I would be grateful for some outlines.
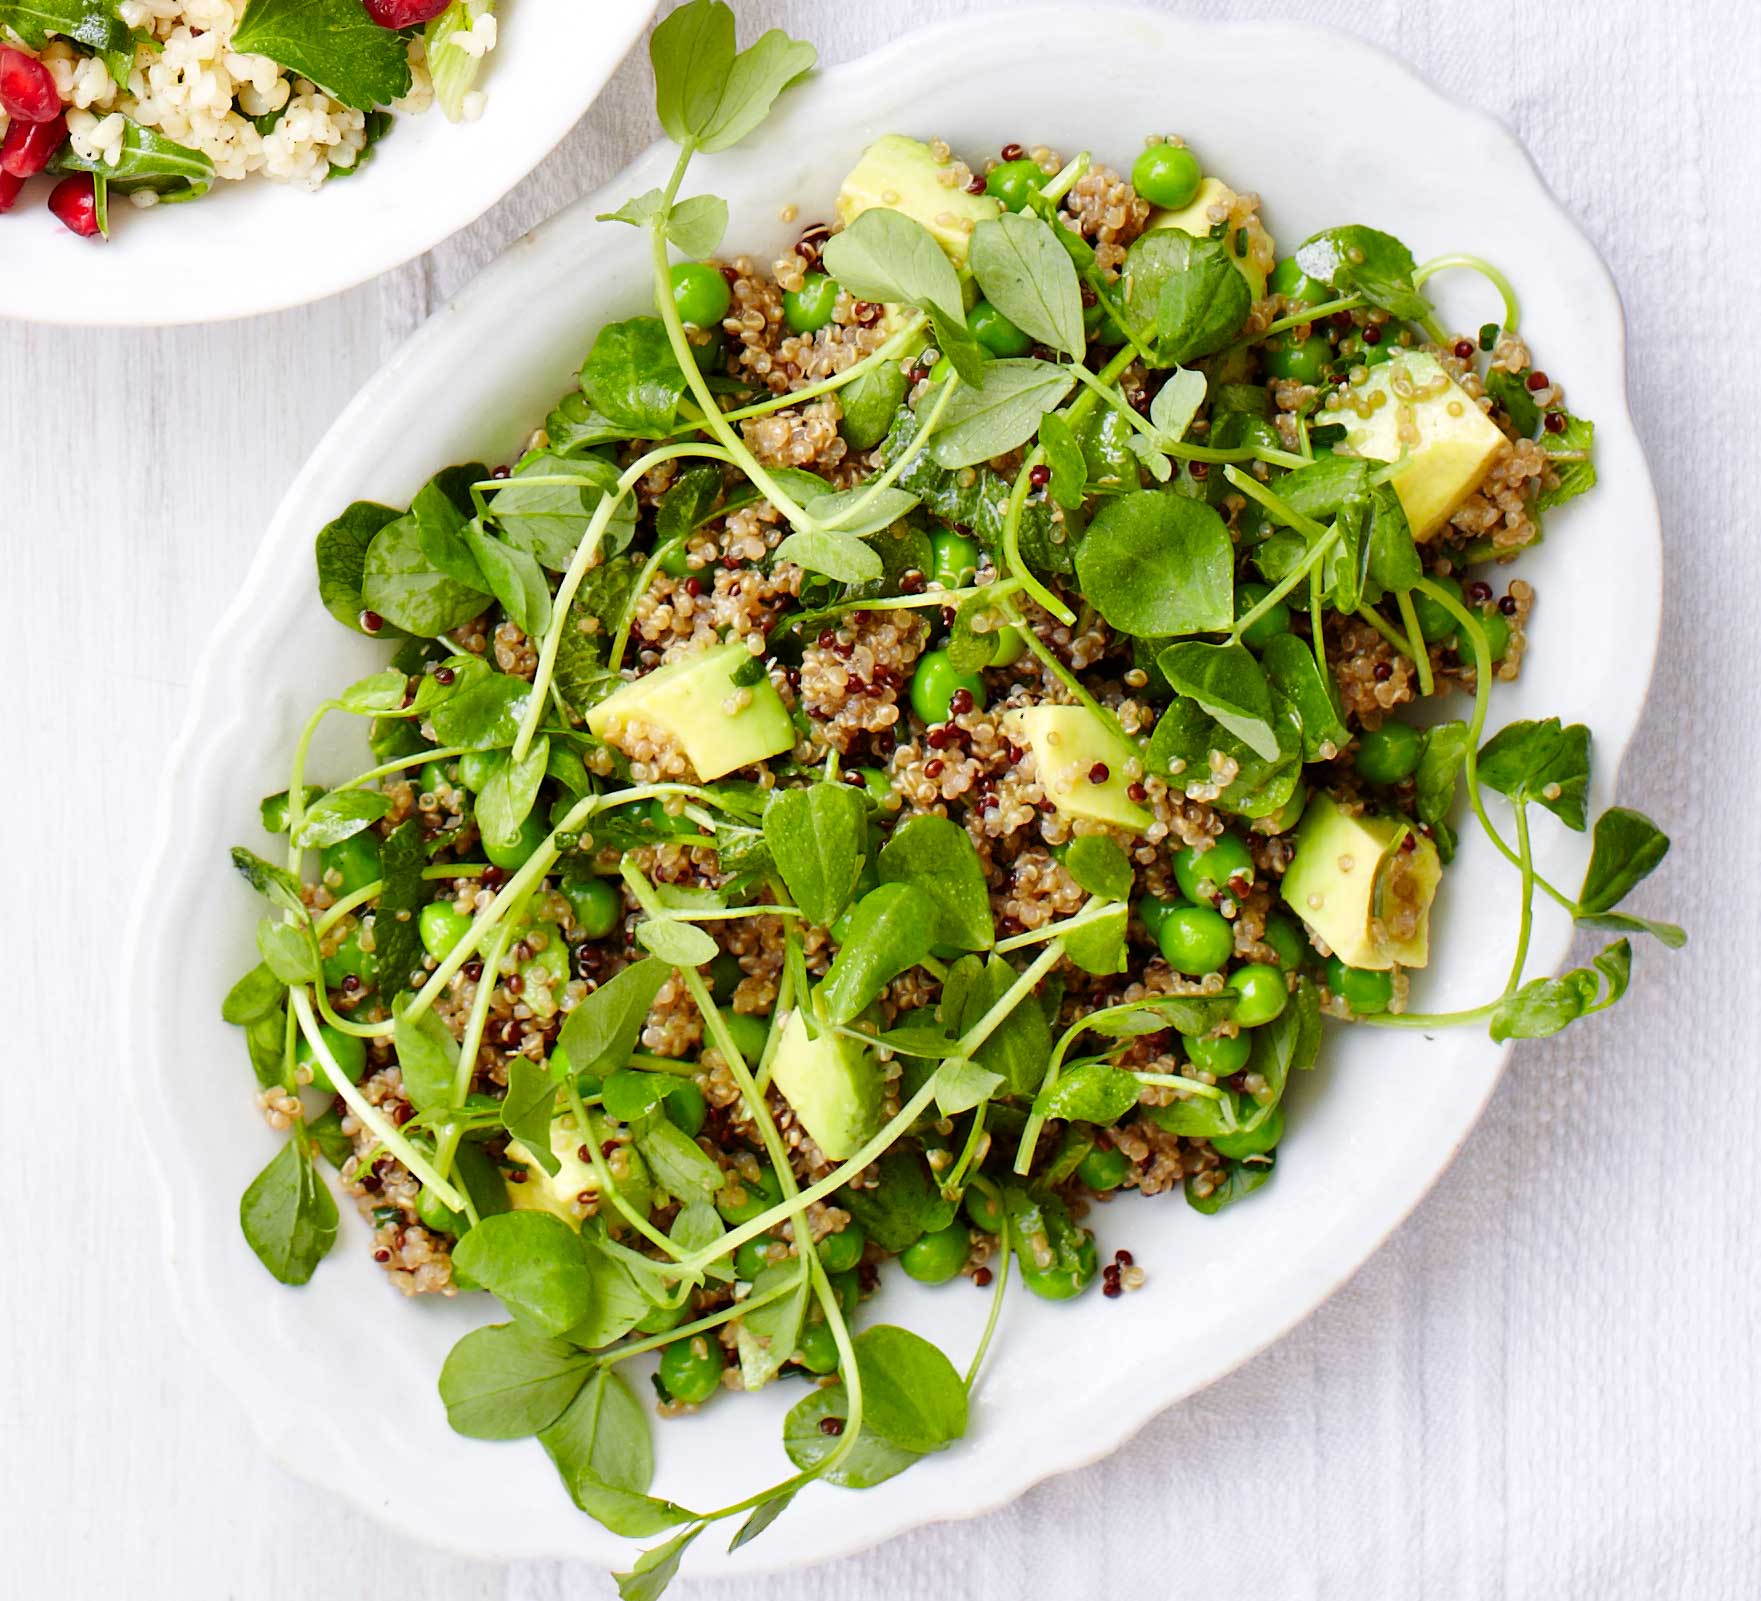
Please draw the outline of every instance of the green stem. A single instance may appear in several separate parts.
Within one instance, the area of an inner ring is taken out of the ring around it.
[[[1421,288],[1426,281],[1441,271],[1457,268],[1465,268],[1478,272],[1492,283],[1502,299],[1504,312],[1503,327],[1512,334],[1517,333],[1520,317],[1520,303],[1514,287],[1503,273],[1489,262],[1478,256],[1458,253],[1437,257],[1418,266],[1413,273],[1414,289]]]
[[[1531,939],[1533,894],[1535,885],[1526,803],[1519,799],[1513,806],[1520,861],[1519,865],[1522,877],[1519,934],[1511,971],[1505,987],[1505,996],[1511,995],[1520,985]]]
[[[907,449],[879,475],[862,486],[864,492],[846,509],[818,525],[824,531],[835,532],[859,520],[873,502],[903,475],[927,447],[951,399],[961,382],[957,374],[952,374],[939,386],[940,390],[923,424],[917,431]]]
[[[1397,592],[1397,602],[1411,647],[1409,653],[1416,664],[1421,695],[1427,697],[1434,693],[1435,687],[1428,650],[1424,641],[1411,591],[1404,589]]]
[[[422,766],[431,761],[440,762],[451,760],[468,752],[468,747],[446,747],[429,749],[373,768],[335,787],[339,790],[354,789],[408,768]]]
[[[964,1386],[970,1397],[998,1325],[1012,1258],[1006,1223],[998,1237],[1000,1257],[996,1271],[996,1286],[985,1327],[963,1380]]]
[[[1002,541],[1005,562],[1011,578],[1031,595],[1039,605],[1067,626],[1074,625],[1075,615],[1029,569],[1020,551],[1020,527],[1033,469],[1043,463],[1044,449],[1037,443],[1019,468],[1006,509]]]
[[[1328,681],[1328,674],[1323,624],[1322,581],[1320,568],[1318,564],[1311,567],[1309,573],[1310,609],[1312,646],[1318,670],[1324,684]]]
[[[1129,748],[1141,749],[1146,741],[1126,734],[1114,713],[1098,701],[1074,676],[1044,643],[1011,600],[1002,608],[1011,625],[1015,626],[1024,643],[1041,663],[1063,686],[1073,699],[1093,714]]]
[[[1366,604],[1357,608],[1355,615],[1361,620],[1373,627],[1384,640],[1399,653],[1409,659],[1415,659],[1408,638],[1390,624],[1370,605]]]
[[[1350,294],[1289,314],[1271,323],[1258,334],[1237,342],[1233,349],[1257,343],[1270,336],[1292,328],[1307,325],[1338,312],[1359,309],[1367,303],[1362,295]]]
[[[926,328],[928,319],[923,313],[917,313],[879,347],[868,355],[837,374],[757,403],[721,414],[729,424],[747,420],[781,409],[785,409],[836,391],[890,359],[902,358],[906,345]]]
[[[1292,592],[1323,559],[1341,535],[1336,524],[1323,532],[1319,541],[1311,545],[1297,565],[1273,586],[1265,597],[1241,616],[1232,626],[1229,632],[1230,640],[1237,640],[1263,616]]]

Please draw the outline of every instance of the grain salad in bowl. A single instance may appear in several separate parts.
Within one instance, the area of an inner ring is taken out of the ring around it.
[[[470,121],[482,113],[483,91],[473,86],[498,33],[493,0],[36,0],[20,5],[0,0],[0,213],[17,207],[29,181],[36,178],[50,213],[81,237],[108,237],[113,197],[125,196],[138,207],[200,199],[217,183],[257,177],[310,190],[361,170],[400,114],[420,113],[438,104],[449,119]]]
[[[1510,284],[1467,256],[1418,261],[1391,233],[1348,222],[1281,253],[1255,196],[1205,169],[1202,141],[1121,129],[1116,158],[999,141],[992,157],[898,134],[874,140],[833,195],[777,195],[808,226],[768,268],[725,249],[727,204],[685,187],[693,157],[737,146],[814,55],[776,32],[738,54],[727,8],[692,0],[653,34],[659,117],[679,149],[669,178],[605,217],[646,237],[654,308],[593,331],[579,376],[513,462],[442,464],[407,507],[357,500],[316,534],[319,596],[341,625],[395,645],[383,670],[324,695],[261,815],[274,843],[232,857],[270,907],[224,1015],[244,1029],[265,1115],[288,1139],[242,1199],[244,1237],[279,1281],[309,1282],[342,1226],[327,1167],[364,1219],[368,1250],[405,1294],[493,1293],[507,1315],[462,1335],[437,1379],[451,1425],[472,1439],[538,1439],[581,1511],[649,1548],[622,1578],[624,1594],[655,1595],[711,1524],[744,1545],[806,1485],[878,1486],[983,1425],[985,1357],[1012,1298],[1075,1303],[1057,1316],[1106,1319],[1110,1300],[1179,1294],[1117,1231],[1152,1208],[1240,1217],[1275,1191],[1286,1123],[1333,1022],[1369,1032],[1484,1026],[1497,1041],[1548,1035],[1620,998],[1637,935],[1679,945],[1680,931],[1619,909],[1668,844],[1636,811],[1588,812],[1589,730],[1551,717],[1493,725],[1494,687],[1519,675],[1538,596],[1506,571],[1595,480],[1594,432],[1536,360]],[[732,1402],[717,1392],[795,1386],[782,1438],[794,1471],[722,1505],[654,1485],[649,1386],[663,1416]],[[1425,974],[1459,958],[1430,927],[1437,898],[1486,891],[1452,881],[1459,825],[1494,840],[1519,888],[1505,983],[1460,1011],[1423,1010]],[[862,1312],[878,1283],[898,1276],[987,1294],[984,1326],[958,1351]],[[1586,966],[1553,978],[1528,971],[1536,896],[1617,937]],[[1447,330],[1423,289],[1442,270],[1489,274],[1503,309],[1486,327]],[[1594,837],[1586,878],[1573,890],[1539,872],[1530,834],[1541,813]],[[311,755],[348,718],[373,747],[357,772]]]

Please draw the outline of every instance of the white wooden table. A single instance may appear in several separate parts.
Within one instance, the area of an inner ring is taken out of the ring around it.
[[[1756,510],[1756,411],[1748,399],[1761,212],[1751,115],[1761,89],[1761,13],[1717,0],[1404,3],[1400,0],[1192,0],[1194,15],[1294,15],[1355,28],[1512,125],[1611,263],[1630,312],[1632,393],[1664,504],[1670,590],[1651,710],[1627,763],[1622,796],[1664,822],[1677,845],[1648,903],[1693,925],[1692,956],[1648,959],[1620,1013],[1557,1044],[1526,1047],[1449,1176],[1391,1243],[1308,1325],[1226,1381],[1161,1418],[1108,1463],[1052,1482],[984,1521],[924,1531],[831,1570],[679,1589],[700,1598],[1124,1595],[1749,1598],[1761,1593],[1756,1134],[1760,1121],[1752,809],[1761,762],[1752,662],[1761,577]],[[343,298],[245,324],[166,332],[82,333],[0,325],[0,523],[11,646],[0,713],[11,758],[0,805],[22,882],[3,932],[8,1209],[0,1263],[0,1598],[308,1598],[371,1594],[550,1601],[610,1594],[604,1576],[581,1567],[496,1569],[443,1557],[290,1478],[266,1458],[171,1321],[152,1196],[115,1087],[130,1066],[106,991],[169,740],[208,624],[239,583],[274,501],[347,398],[432,310],[520,233],[615,173],[652,135],[646,58],[636,55],[560,151],[479,223],[425,259]],[[965,6],[961,0],[740,0],[744,28],[781,23],[840,60]],[[1313,116],[1353,115],[1353,85],[1316,83]],[[435,1517],[460,1504],[437,1464]],[[371,1427],[365,1411],[338,1401],[339,1427]],[[314,1374],[267,1373],[265,1384],[308,1384]]]

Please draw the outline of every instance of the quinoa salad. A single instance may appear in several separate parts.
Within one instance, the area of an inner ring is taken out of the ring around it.
[[[437,103],[453,122],[481,116],[484,91],[473,86],[498,34],[494,0],[0,0],[0,214],[12,210],[34,178],[52,215],[80,238],[109,238],[112,199],[125,195],[137,208],[200,199],[217,183],[256,176],[310,190],[362,170],[399,113],[421,113]]]
[[[726,6],[691,0],[651,40],[661,122],[680,150],[670,181],[602,219],[646,235],[654,308],[597,330],[579,375],[513,463],[446,465],[404,508],[357,501],[316,535],[319,595],[340,624],[394,645],[388,666],[318,705],[261,820],[278,844],[232,857],[270,907],[223,1015],[244,1029],[264,1117],[288,1138],[240,1204],[245,1238],[276,1279],[306,1284],[340,1229],[327,1168],[366,1224],[368,1249],[403,1295],[490,1292],[506,1311],[456,1344],[437,1380],[451,1426],[472,1439],[538,1439],[580,1511],[648,1547],[618,1579],[625,1597],[658,1596],[688,1544],[714,1525],[749,1541],[809,1482],[872,1487],[964,1436],[1008,1292],[1084,1305],[1163,1288],[1156,1263],[1118,1238],[1142,1205],[1209,1218],[1276,1181],[1291,1081],[1314,1066],[1330,1028],[1486,1027],[1496,1041],[1549,1035],[1621,998],[1637,937],[1679,947],[1682,930],[1617,909],[1668,850],[1660,829],[1628,808],[1587,815],[1590,731],[1554,718],[1488,725],[1495,685],[1519,675],[1538,597],[1508,568],[1594,480],[1594,430],[1532,353],[1512,285],[1489,263],[1451,254],[1422,264],[1389,232],[1341,224],[1281,254],[1255,196],[1205,169],[1201,140],[1121,130],[1119,161],[1008,142],[989,154],[888,134],[864,150],[836,195],[778,197],[800,240],[769,264],[724,249],[728,206],[684,187],[692,155],[737,145],[815,57],[774,30],[738,54]],[[777,1383],[796,1387],[783,1438],[794,1472],[717,1509],[684,1508],[653,1484],[652,1421]],[[1507,983],[1476,1007],[1438,1015],[1414,1005],[1436,896],[1450,894],[1458,826],[1481,829],[1522,886]],[[977,1349],[951,1353],[862,1309],[888,1274],[990,1297]],[[1528,970],[1535,896],[1613,937],[1588,966],[1553,977]],[[1481,328],[1446,330],[1423,287],[1442,270],[1480,273],[1503,309]],[[1594,840],[1576,892],[1541,876],[1529,840],[1536,808]],[[331,717],[361,719],[372,765],[313,781],[307,748]]]

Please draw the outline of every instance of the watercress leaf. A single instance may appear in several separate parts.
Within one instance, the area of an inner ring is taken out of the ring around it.
[[[497,1296],[517,1322],[543,1335],[560,1336],[587,1318],[593,1308],[593,1287],[580,1238],[570,1226],[548,1211],[516,1210],[483,1220],[454,1245],[454,1262],[473,1281]]]
[[[1588,995],[1579,977],[1580,969],[1561,976],[1538,979],[1523,986],[1499,1005],[1491,1020],[1490,1033],[1495,1041],[1546,1037],[1558,1033],[1585,1013],[1595,994],[1593,987]]]
[[[1593,831],[1592,852],[1578,900],[1582,913],[1595,914],[1610,911],[1663,861],[1671,842],[1648,817],[1630,808],[1613,807],[1597,818]]]
[[[292,836],[294,843],[302,848],[320,848],[350,837],[364,830],[389,812],[392,804],[389,797],[376,791],[362,790],[337,790],[324,795],[304,812]]]
[[[298,1139],[289,1139],[247,1188],[240,1202],[240,1225],[249,1246],[275,1279],[286,1285],[304,1285],[333,1244],[339,1219],[335,1201],[314,1170],[308,1153]]]
[[[626,1064],[657,993],[670,976],[666,963],[644,958],[630,964],[585,997],[568,1015],[556,1042],[565,1051],[573,1072],[603,1075]]]
[[[1542,512],[1566,503],[1594,487],[1598,477],[1593,461],[1594,425],[1590,420],[1567,414],[1563,432],[1542,434],[1542,450],[1549,457],[1557,482],[1550,486],[1543,486],[1532,500],[1532,510]]]
[[[651,1431],[647,1413],[626,1382],[612,1368],[601,1368],[594,1373],[556,1422],[539,1433],[539,1441],[551,1459],[576,1505],[614,1532],[633,1538],[644,1537],[696,1516],[673,1504],[646,1496],[654,1471]]]
[[[221,1014],[224,1022],[244,1026],[279,1011],[287,987],[267,965],[259,963],[232,986],[222,1003]]]
[[[1051,475],[1048,488],[1053,501],[1064,510],[1079,510],[1085,498],[1087,479],[1087,465],[1082,449],[1070,424],[1060,412],[1052,411],[1042,416],[1039,427],[1039,438]]]
[[[342,1130],[340,1114],[333,1105],[317,1117],[308,1121],[307,1130],[314,1147],[334,1169],[339,1171],[354,1154],[353,1139]]]
[[[715,958],[720,950],[712,936],[693,924],[669,917],[650,917],[636,926],[636,938],[647,950],[671,967],[697,967]]]
[[[336,698],[340,708],[354,715],[370,715],[396,711],[402,708],[407,691],[408,680],[405,674],[392,667],[359,680],[345,688]]]
[[[1309,237],[1296,251],[1296,260],[1304,274],[1345,294],[1356,293],[1399,318],[1422,323],[1433,314],[1429,301],[1413,287],[1415,264],[1411,251],[1393,236],[1359,224],[1328,229]]]
[[[1232,1090],[1218,1100],[1187,1094],[1165,1104],[1144,1108],[1144,1115],[1157,1127],[1168,1133],[1190,1138],[1209,1139],[1238,1132],[1240,1125],[1234,1110],[1239,1098]]]
[[[929,448],[937,465],[952,470],[974,465],[1008,453],[1036,436],[1043,415],[1061,403],[1075,382],[1067,372],[1053,364],[1028,357],[988,361],[984,364],[981,383],[963,385],[950,399],[940,427]]]
[[[1002,1076],[979,1067],[967,1060],[955,1059],[944,1062],[935,1075],[937,1105],[944,1117],[954,1117],[973,1108],[992,1097],[1003,1085]],[[943,1041],[942,1054],[946,1053],[947,1043]]]
[[[766,1530],[792,1503],[797,1492],[792,1490],[783,1493],[773,1494],[759,1504],[742,1524],[727,1548],[730,1554],[740,1549]]]
[[[290,792],[285,790],[263,798],[260,804],[260,820],[265,831],[272,834],[287,833],[289,809]],[[303,785],[302,790],[302,807],[309,807],[326,792],[319,786]]]
[[[1371,494],[1368,463],[1362,458],[1329,455],[1283,476],[1277,482],[1277,496],[1292,510],[1317,522],[1330,523],[1348,501],[1364,499]],[[1277,513],[1267,513],[1278,521]]]
[[[1353,612],[1363,603],[1365,570],[1372,503],[1366,494],[1349,497],[1342,504],[1334,520],[1338,535],[1322,562],[1323,595],[1327,603],[1343,612]]]
[[[504,673],[492,673],[465,687],[435,707],[431,721],[440,743],[476,750],[493,750],[512,746],[530,699],[531,685],[523,679]]]
[[[823,268],[852,296],[872,302],[904,302],[928,310],[936,310],[951,323],[964,327],[964,306],[959,280],[952,263],[928,228],[900,211],[876,206],[858,215],[846,228],[827,239],[822,252]]]
[[[1265,672],[1246,647],[1238,643],[1215,645],[1182,641],[1165,648],[1157,658],[1162,673],[1175,692],[1193,699],[1208,715],[1265,760],[1276,760],[1280,745],[1273,728],[1274,707]]]
[[[979,672],[991,664],[1002,643],[1001,625],[996,607],[987,594],[980,592],[961,602],[950,627],[946,649],[950,663],[958,673]],[[982,631],[974,625],[981,621],[986,625]]]
[[[729,214],[727,202],[719,196],[703,193],[674,203],[667,216],[666,232],[669,242],[688,257],[700,259],[711,255],[722,241],[727,229]]]
[[[698,147],[709,154],[732,147],[754,130],[768,115],[777,97],[788,87],[813,69],[818,53],[812,44],[792,38],[779,29],[770,29],[734,58],[714,108],[698,132]]]
[[[550,743],[548,737],[540,737],[521,761],[507,760],[496,767],[478,795],[474,805],[474,816],[485,843],[496,848],[511,848],[518,842],[522,828],[536,801],[540,787],[547,773]]]
[[[506,1093],[502,1101],[500,1115],[502,1127],[527,1150],[549,1175],[554,1177],[560,1170],[560,1162],[552,1150],[551,1124],[555,1109],[556,1083],[546,1067],[521,1054],[515,1054],[508,1061]]]
[[[650,54],[655,82],[657,115],[669,138],[679,145],[696,138],[714,114],[735,59],[735,23],[732,11],[718,0],[697,0],[674,11],[654,29],[650,39]]]
[[[656,543],[666,543],[693,532],[712,515],[723,488],[723,469],[715,463],[704,463],[685,470],[676,477],[662,496],[655,513]]]
[[[805,1471],[817,1468],[838,1446],[849,1416],[848,1393],[842,1381],[812,1390],[791,1409],[784,1422],[784,1446],[792,1464]],[[922,1455],[886,1440],[868,1425],[865,1400],[864,1423],[856,1442],[834,1467],[820,1475],[825,1481],[846,1488],[869,1488],[888,1480],[920,1460]],[[838,1419],[839,1428],[829,1435],[823,1426],[827,1418]]]
[[[292,874],[242,847],[234,847],[230,853],[233,866],[253,889],[267,898],[275,905],[300,917],[307,916],[301,895],[299,882]]]
[[[474,520],[465,525],[464,538],[491,594],[499,601],[506,613],[529,637],[542,639],[552,618],[550,589],[537,560],[529,552],[485,534],[480,522]]]
[[[1116,1011],[1110,1016],[1097,1015],[1085,1021],[1086,1028],[1107,1037],[1130,1037],[1171,1028],[1184,1035],[1208,1035],[1220,1023],[1232,1016],[1237,1006],[1237,998],[1232,992],[1213,996],[1169,996],[1147,997],[1127,1010]]]
[[[842,583],[853,584],[872,582],[884,574],[884,566],[880,556],[857,538],[816,530],[792,532],[776,547],[774,560],[793,562],[807,571],[821,573]]]
[[[410,817],[382,841],[380,858],[381,888],[373,917],[375,952],[379,959],[382,991],[391,995],[408,986],[410,976],[422,966],[423,950],[416,916],[430,897],[430,886],[421,875],[428,861],[418,818]]]
[[[1126,900],[1130,895],[1134,880],[1133,866],[1125,852],[1114,840],[1102,835],[1079,835],[1070,844],[1064,856],[1064,866],[1080,886],[1092,895],[1111,900]]]
[[[232,35],[231,46],[241,53],[265,56],[323,88],[331,97],[362,113],[391,103],[409,92],[411,80],[407,43],[397,31],[379,26],[356,0],[253,0]]]
[[[613,1574],[620,1601],[658,1601],[677,1574],[678,1566],[686,1548],[708,1525],[700,1521],[692,1525],[662,1545],[642,1553],[630,1571]]]
[[[1293,633],[1274,635],[1260,656],[1269,681],[1294,707],[1301,723],[1303,761],[1332,760],[1349,742],[1351,736],[1340,709],[1330,676],[1323,676],[1308,645]]]
[[[1447,862],[1454,854],[1455,834],[1447,819],[1456,798],[1458,778],[1468,749],[1468,731],[1465,723],[1458,719],[1434,725],[1427,731],[1415,777],[1415,808],[1418,819],[1431,828],[1442,859]]]
[[[1086,972],[1098,975],[1108,975],[1126,971],[1125,947],[1129,918],[1128,907],[1122,903],[1109,909],[1104,915],[1069,930],[1063,936],[1065,953],[1074,964]]]
[[[533,556],[543,567],[558,573],[567,570],[601,498],[617,492],[618,470],[596,456],[567,458],[543,451],[523,458],[510,478],[502,482],[490,503],[491,513],[506,543]],[[630,495],[620,498],[601,539],[600,550],[609,555],[626,549],[635,531],[635,501]],[[571,482],[547,483],[539,480],[563,477]]]
[[[1678,925],[1620,912],[1607,912],[1580,916],[1575,919],[1578,926],[1628,934],[1643,933],[1657,939],[1668,949],[1680,949],[1687,943],[1686,932]]]
[[[1129,248],[1122,271],[1124,307],[1134,323],[1155,328],[1153,348],[1161,366],[1183,365],[1220,350],[1238,334],[1251,308],[1251,295],[1224,242],[1171,229],[1157,229],[1140,236]]]
[[[1039,1096],[1034,1109],[1043,1117],[1087,1122],[1103,1126],[1114,1124],[1136,1105],[1140,1094],[1140,1086],[1132,1075],[1104,1063],[1087,1063],[1063,1075],[1053,1087]]]
[[[668,1236],[685,1254],[695,1254],[713,1246],[725,1233],[725,1226],[713,1204],[706,1200],[692,1199],[683,1204]]]
[[[957,1206],[942,1195],[922,1156],[914,1151],[895,1149],[884,1154],[871,1168],[877,1182],[864,1188],[838,1191],[839,1203],[885,1251],[897,1255],[925,1234],[947,1226],[952,1221]]]
[[[658,438],[670,432],[674,424],[677,404],[687,382],[673,353],[664,324],[657,317],[640,317],[606,325],[597,335],[581,372],[581,384],[591,403],[614,424],[631,430],[637,437]]]
[[[1218,810],[1251,818],[1277,813],[1288,802],[1301,775],[1301,726],[1292,707],[1275,691],[1273,729],[1280,745],[1277,760],[1266,760],[1227,731],[1193,701],[1183,696],[1174,700],[1159,718],[1143,757],[1149,771],[1167,774],[1175,787],[1185,790],[1201,785],[1206,797]],[[1235,776],[1220,793],[1214,793],[1213,775],[1218,758],[1234,764]]]
[[[256,944],[264,963],[283,985],[294,986],[315,983],[321,976],[320,962],[307,925],[294,925],[268,918],[259,921],[256,936]]]
[[[532,1437],[555,1423],[582,1387],[596,1363],[592,1356],[561,1340],[543,1337],[514,1324],[496,1324],[473,1330],[455,1344],[444,1362],[437,1386],[454,1431],[475,1439],[500,1440]],[[549,1216],[527,1212],[502,1216]]]
[[[487,467],[475,462],[461,471],[455,470],[426,484],[411,503],[410,515],[416,520],[421,552],[433,567],[460,583],[480,592],[490,588],[478,563],[463,538],[471,507],[467,489],[463,504],[451,490],[488,476]]]
[[[591,1286],[591,1311],[566,1332],[570,1343],[589,1349],[601,1349],[620,1339],[654,1308],[654,1299],[637,1283],[636,1270],[640,1269],[645,1278],[653,1278],[654,1266],[649,1260],[584,1229],[579,1241]]]
[[[753,1282],[753,1294],[768,1291],[793,1280],[793,1288],[778,1298],[741,1315],[734,1324],[743,1384],[748,1391],[760,1389],[771,1380],[797,1347],[808,1301],[808,1278],[801,1261],[793,1258],[767,1266]]]
[[[406,1097],[419,1112],[441,1111],[451,1105],[457,1075],[458,1047],[445,1025],[428,1009],[413,1017],[407,1012],[407,993],[398,997],[394,1036]]]
[[[920,891],[930,904],[929,942],[933,946],[968,951],[987,950],[995,940],[985,874],[969,835],[957,824],[934,813],[914,817],[897,827],[877,858],[877,871],[882,884],[908,884]]]
[[[940,306],[931,306],[928,311],[931,335],[937,347],[949,361],[962,383],[971,386],[983,384],[988,360],[981,346],[962,320]]]
[[[881,532],[896,523],[918,504],[919,497],[895,486],[875,491],[865,485],[858,485],[850,489],[818,495],[803,507],[811,522],[823,526],[836,521],[836,527],[825,530],[846,537],[863,537]],[[860,505],[863,509],[859,515],[851,515],[852,509]]]
[[[847,444],[854,450],[870,449],[884,440],[909,386],[903,364],[896,360],[888,360],[867,368],[846,383],[837,393],[843,414],[838,428]]]
[[[895,1053],[928,1060],[941,1061],[949,1056],[953,1043],[951,1036],[934,1027],[914,1023],[881,1032],[875,1036],[876,1043]]]
[[[1228,1160],[1222,1179],[1212,1181],[1213,1187],[1201,1194],[1198,1174],[1185,1179],[1185,1198],[1194,1210],[1206,1215],[1212,1215],[1252,1193],[1268,1181],[1275,1168],[1275,1152],[1270,1152],[1246,1161]]]
[[[936,910],[926,894],[912,882],[883,882],[856,903],[847,935],[817,993],[827,1020],[834,1025],[848,1023],[874,1000],[894,977],[921,962],[930,952],[930,925]]]
[[[1204,502],[1152,490],[1138,490],[1108,500],[1093,519],[1075,557],[1083,594],[1109,624],[1125,633],[1147,638],[1227,629],[1233,619],[1233,546],[1221,517]]]
[[[1580,832],[1586,825],[1585,802],[1589,777],[1589,731],[1583,724],[1562,726],[1557,718],[1509,724],[1482,747],[1478,760],[1478,776],[1485,784],[1516,801],[1533,800],[1558,816],[1569,827]]]
[[[658,1185],[676,1200],[687,1201],[713,1196],[723,1185],[725,1176],[720,1168],[689,1135],[668,1120],[659,1119],[637,1136],[637,1145]]]
[[[1033,993],[1024,994],[983,1043],[974,1057],[980,1066],[1001,1075],[1011,1095],[1031,1095],[1042,1081],[1053,1044],[1043,1006]],[[1002,958],[992,954],[981,973],[973,979],[962,1003],[959,1031],[963,1034],[973,1028],[1020,978],[1017,970]]]
[[[1072,260],[1045,222],[1030,213],[1006,213],[979,221],[970,241],[970,265],[985,299],[1032,339],[1079,359],[1087,349],[1079,284]]]
[[[360,617],[367,608],[362,593],[366,554],[376,534],[401,516],[395,509],[371,502],[354,502],[316,535],[315,556],[319,593],[322,604],[338,621],[357,632],[366,633]],[[386,637],[384,629],[376,637]]]
[[[1416,548],[1406,514],[1392,483],[1386,482],[1375,486],[1371,493],[1371,512],[1365,556],[1365,571],[1370,581],[1385,591],[1410,590],[1424,575],[1423,565]]]
[[[1505,413],[1519,436],[1532,439],[1540,426],[1541,412],[1528,389],[1523,374],[1492,367],[1485,375],[1484,385],[1487,392]]]
[[[478,614],[488,602],[487,594],[462,584],[432,565],[423,552],[417,518],[407,514],[388,524],[375,536],[366,553],[362,579],[362,597],[366,607],[410,634],[431,639]]]
[[[1152,401],[1149,415],[1152,424],[1171,440],[1177,442],[1183,439],[1206,395],[1208,382],[1202,372],[1176,366]]]
[[[774,861],[796,903],[811,923],[828,929],[851,900],[865,858],[867,831],[867,805],[862,795],[846,784],[822,782],[774,791],[764,815],[764,835]]]
[[[904,1328],[883,1324],[864,1329],[853,1341],[864,1398],[864,1425],[894,1444],[915,1452],[937,1452],[965,1434],[968,1411],[965,1387],[948,1357],[930,1342]]]

